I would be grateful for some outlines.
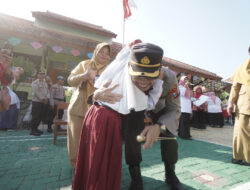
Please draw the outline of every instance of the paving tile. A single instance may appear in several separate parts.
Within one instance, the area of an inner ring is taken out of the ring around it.
[[[45,184],[47,184],[53,182],[59,181],[59,180],[58,176],[52,177],[45,176],[42,178],[34,180],[34,185]]]
[[[7,174],[5,175],[4,176],[0,178],[0,186],[3,186],[1,187],[8,185],[11,181],[13,177],[14,176],[10,175]]]
[[[46,184],[37,184],[32,186],[31,190],[45,190],[46,188]]]
[[[33,182],[31,181],[27,181],[29,182],[21,182],[23,183],[19,186],[18,190],[25,190],[32,189],[33,185]]]
[[[0,133],[0,142],[3,142],[0,148],[0,189],[7,190],[15,189],[20,190],[60,189],[67,190],[71,189],[73,175],[73,171],[68,160],[67,145],[66,138],[59,138],[57,145],[53,145],[53,138],[52,134],[45,134],[39,137],[33,137],[29,135],[29,131],[25,130],[19,130],[5,133]],[[179,159],[176,165],[176,173],[183,185],[185,189],[190,190],[198,190],[196,189],[207,190],[213,189],[220,190],[225,190],[245,184],[250,181],[250,167],[231,164],[232,148],[211,143],[194,140],[190,141],[185,141],[178,138],[179,148]],[[169,186],[164,183],[164,166],[161,160],[160,149],[160,143],[156,142],[150,150],[142,150],[143,161],[141,167],[144,185],[144,190],[158,190],[169,189]],[[123,158],[122,175],[122,179],[121,190],[127,190],[131,181],[127,167]]]
[[[6,190],[17,189],[20,185],[23,180],[24,177],[14,177],[16,178],[12,178],[12,179],[5,188]]]

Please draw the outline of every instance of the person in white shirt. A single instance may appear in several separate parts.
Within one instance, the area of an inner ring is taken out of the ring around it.
[[[45,73],[43,72],[38,72],[37,78],[36,80],[32,82],[32,106],[32,125],[30,135],[39,136],[43,133],[42,131],[38,130],[38,127],[44,116],[46,112],[46,104],[48,103],[49,99],[49,92],[47,83],[45,81]]]
[[[191,99],[191,91],[189,87],[189,83],[190,84],[187,76],[182,76],[179,81],[180,98],[181,106],[181,115],[180,119],[179,126],[178,136],[183,139],[191,140],[190,129],[191,116],[192,112]]]
[[[224,124],[224,120],[222,112],[222,103],[220,98],[216,96],[214,92],[209,92],[208,95],[209,97],[207,101],[208,107],[207,105],[208,113],[208,125],[209,125],[213,127],[218,126],[222,128]]]
[[[202,90],[202,87],[200,86],[195,86],[193,90],[192,101],[192,127],[199,129],[206,129],[207,117],[207,98],[208,98]],[[197,103],[198,100],[198,105]]]

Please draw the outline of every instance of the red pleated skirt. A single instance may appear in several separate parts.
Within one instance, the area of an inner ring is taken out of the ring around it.
[[[101,106],[97,105],[93,105],[89,110],[84,120],[82,130],[79,147],[74,179],[72,186],[73,190],[120,190],[121,177],[122,163],[122,145],[121,124],[121,120],[120,115],[116,112],[106,107]]]

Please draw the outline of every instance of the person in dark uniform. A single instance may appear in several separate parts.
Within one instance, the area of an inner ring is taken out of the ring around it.
[[[140,162],[142,161],[141,152],[141,145],[137,142],[136,138],[140,133],[142,136],[146,136],[146,141],[142,148],[150,148],[158,136],[161,129],[165,131],[160,134],[160,136],[167,137],[174,137],[177,135],[177,131],[179,122],[180,112],[180,107],[179,92],[177,84],[177,80],[175,76],[171,71],[166,68],[162,68],[161,71],[163,74],[163,93],[155,108],[151,113],[154,124],[144,127],[144,112],[134,112],[129,115],[123,122],[123,132],[125,144],[125,154],[126,162],[129,166],[129,170],[132,180],[129,190],[135,189],[138,190],[143,188],[140,169]],[[183,188],[175,174],[175,165],[178,159],[178,144],[175,138],[161,141],[161,150],[162,160],[165,166],[165,182],[171,186],[171,189],[183,189]]]
[[[39,72],[37,76],[38,79],[32,82],[32,95],[33,93],[32,100],[32,125],[30,135],[39,136],[43,133],[42,131],[38,130],[38,127],[40,123],[44,117],[44,115],[46,112],[46,106],[48,102],[49,98],[49,92],[47,83],[45,81],[45,73],[43,72]]]
[[[125,146],[125,156],[126,162],[129,166],[129,172],[132,180],[130,185],[129,190],[143,190],[143,185],[140,168],[140,162],[142,161],[141,150],[141,145],[137,140],[137,135],[146,136],[146,141],[143,145],[144,149],[150,148],[157,139],[160,133],[160,136],[169,137],[169,140],[161,141],[161,150],[162,160],[165,166],[165,182],[170,185],[171,189],[176,190],[180,190],[184,189],[175,173],[175,165],[178,159],[178,144],[175,137],[176,136],[179,123],[180,111],[180,99],[179,95],[178,82],[176,77],[172,71],[166,68],[161,68],[160,73],[159,70],[160,64],[162,57],[158,60],[159,65],[155,63],[156,67],[154,69],[147,67],[147,63],[151,61],[150,52],[145,52],[145,50],[139,46],[143,45],[140,43],[132,47],[130,66],[129,73],[132,77],[132,80],[140,90],[145,91],[144,88],[155,78],[163,79],[163,90],[162,95],[151,114],[154,124],[145,127],[144,120],[144,111],[140,111],[138,112],[132,111],[127,115],[123,116],[122,121],[122,129]],[[108,99],[112,100],[112,92],[107,88],[102,90],[98,90],[94,93],[93,100],[104,100],[108,103]],[[154,59],[158,58],[157,54],[152,54]],[[143,57],[147,57],[143,61]]]

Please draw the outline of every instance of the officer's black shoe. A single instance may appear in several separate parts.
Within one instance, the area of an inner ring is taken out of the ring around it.
[[[30,135],[36,136],[40,136],[42,134],[37,131],[32,131],[31,130]]]
[[[166,182],[169,186],[170,184],[170,189],[173,190],[184,190],[184,188],[177,177],[175,173],[174,168],[175,168],[174,165],[169,165],[165,164],[165,184]]]
[[[140,166],[129,166],[129,170],[131,178],[131,182],[130,186],[128,190],[143,190],[143,184],[141,175]]]

